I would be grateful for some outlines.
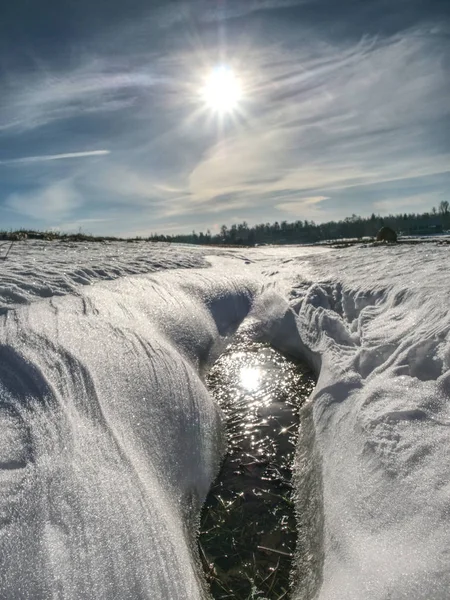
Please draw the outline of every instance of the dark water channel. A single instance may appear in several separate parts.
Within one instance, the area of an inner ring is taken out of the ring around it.
[[[209,494],[202,515],[199,543],[201,556],[212,594],[215,599],[276,599],[288,597],[292,560],[296,547],[297,531],[291,479],[297,434],[299,409],[310,394],[315,384],[312,374],[305,366],[287,358],[269,346],[243,340],[231,345],[215,364],[207,378],[208,387],[220,405],[226,417],[228,450],[219,475]]]

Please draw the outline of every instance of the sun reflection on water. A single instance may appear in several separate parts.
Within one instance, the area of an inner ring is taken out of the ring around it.
[[[249,391],[253,391],[257,390],[260,385],[261,377],[261,371],[259,368],[249,367],[243,367],[240,371],[240,383],[243,388]]]
[[[228,451],[219,476],[208,497],[202,519],[200,537],[201,550],[209,565],[213,564],[213,571],[209,571],[212,596],[216,598],[233,597],[238,600],[254,597],[253,593],[256,589],[259,597],[283,597],[289,585],[290,559],[294,555],[297,535],[295,516],[291,494],[292,463],[295,450],[299,408],[313,390],[314,380],[305,367],[289,360],[267,345],[239,339],[221,356],[208,375],[207,384],[224,413],[227,425]]]

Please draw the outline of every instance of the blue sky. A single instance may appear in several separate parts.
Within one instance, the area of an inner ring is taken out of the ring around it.
[[[128,235],[218,229],[222,223],[307,219],[320,222],[355,214],[366,215],[428,210],[450,196],[450,9],[447,0],[195,0],[180,2],[58,0],[34,2],[19,0],[2,7],[0,23],[0,228],[32,227]],[[228,64],[242,83],[243,96],[235,112],[221,117],[204,105],[200,92],[206,75],[218,64]]]

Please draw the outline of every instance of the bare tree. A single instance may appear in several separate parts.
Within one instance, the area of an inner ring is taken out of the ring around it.
[[[439,207],[439,213],[445,216],[447,216],[449,213],[449,202],[445,200],[444,200],[440,202]]]

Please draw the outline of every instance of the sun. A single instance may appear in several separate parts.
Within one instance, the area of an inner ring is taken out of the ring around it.
[[[239,80],[231,68],[224,66],[218,66],[211,72],[207,78],[204,86],[201,91],[201,95],[207,107],[215,112],[223,114],[232,112],[236,110],[242,97],[242,88]]]

